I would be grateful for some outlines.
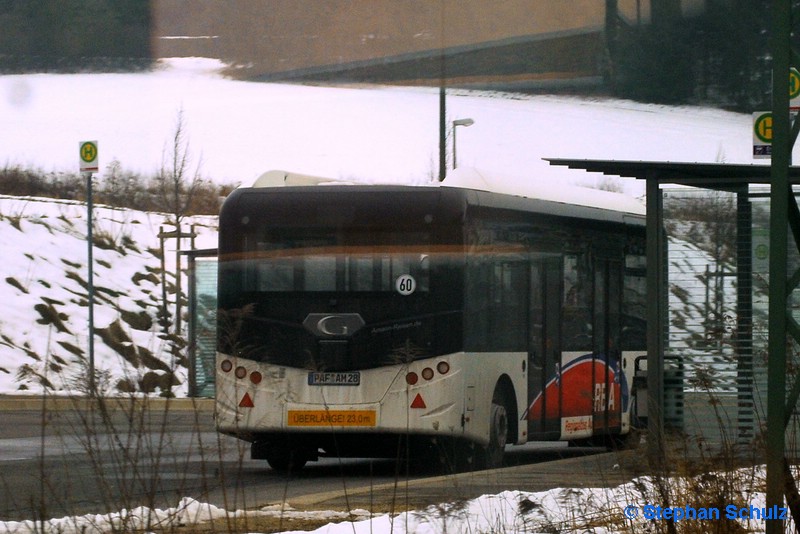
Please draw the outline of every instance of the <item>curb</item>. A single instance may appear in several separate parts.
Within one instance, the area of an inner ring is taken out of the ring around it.
[[[107,397],[96,400],[87,397],[67,396],[44,396],[0,395],[0,411],[37,411],[48,410],[52,411],[85,410],[102,401],[111,410],[128,409],[133,405],[146,404],[147,408],[156,411],[164,411],[189,412],[193,411],[208,412],[214,412],[214,399],[204,398],[181,398],[169,399],[157,397]]]

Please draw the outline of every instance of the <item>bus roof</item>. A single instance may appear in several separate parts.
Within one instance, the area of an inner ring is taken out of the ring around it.
[[[583,206],[626,213],[645,217],[646,209],[643,203],[637,199],[625,194],[560,183],[547,184],[522,179],[518,177],[503,175],[474,168],[458,168],[451,172],[442,186],[470,189],[504,194],[574,206]]]
[[[567,210],[576,206],[610,211],[632,215],[637,218],[646,216],[645,206],[640,200],[624,194],[565,184],[546,184],[473,168],[466,167],[452,170],[445,181],[415,185],[419,187],[443,187],[464,189],[496,193],[542,201],[556,206],[560,205]],[[307,175],[279,170],[271,170],[258,177],[251,187],[258,188],[307,186],[388,185],[398,186],[403,184],[393,183],[369,184],[330,178]]]

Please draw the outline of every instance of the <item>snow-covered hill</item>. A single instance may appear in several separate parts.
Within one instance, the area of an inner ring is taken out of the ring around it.
[[[0,248],[3,252],[3,278],[0,282],[0,300],[3,312],[0,316],[0,392],[40,392],[44,383],[55,391],[85,391],[88,377],[88,279],[87,212],[85,204],[33,198],[0,197]],[[146,391],[158,394],[173,386],[175,394],[186,394],[186,362],[173,359],[169,350],[171,341],[163,335],[158,315],[162,307],[162,277],[159,232],[161,227],[168,231],[173,229],[162,215],[100,206],[94,211],[95,367],[100,377],[98,385],[110,392]],[[175,292],[175,240],[165,240],[166,286],[170,312],[174,312]],[[214,246],[216,223],[215,217],[193,217],[185,223],[195,225],[198,246]],[[190,247],[187,239],[182,248]]]

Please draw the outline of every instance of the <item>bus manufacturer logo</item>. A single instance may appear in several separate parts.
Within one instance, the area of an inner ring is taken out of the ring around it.
[[[360,315],[356,313],[328,314],[310,313],[304,321],[303,325],[309,332],[318,337],[347,337],[351,336],[366,324]]]

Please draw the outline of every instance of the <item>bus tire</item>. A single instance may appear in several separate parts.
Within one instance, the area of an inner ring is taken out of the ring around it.
[[[501,467],[503,463],[504,452],[508,437],[508,414],[502,396],[493,400],[490,413],[490,427],[489,444],[484,448],[482,461],[484,469],[492,469]]]
[[[458,443],[455,450],[455,462],[456,470],[460,472],[466,472],[497,468],[502,466],[505,446],[507,441],[508,431],[508,414],[500,388],[495,392],[489,415],[489,443],[485,446],[473,441],[466,441]]]
[[[307,462],[306,456],[297,450],[285,448],[276,447],[270,449],[267,453],[266,458],[268,465],[274,470],[280,473],[288,475],[297,473],[304,467]]]
[[[608,448],[613,451],[630,450],[637,449],[641,441],[642,435],[641,431],[636,428],[630,428],[626,434],[617,434],[610,437]]]
[[[508,411],[504,391],[499,384],[494,391],[489,416],[489,443],[485,446],[473,444],[471,462],[473,470],[493,469],[501,467],[503,462],[505,446],[507,442],[509,428]]]

